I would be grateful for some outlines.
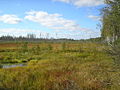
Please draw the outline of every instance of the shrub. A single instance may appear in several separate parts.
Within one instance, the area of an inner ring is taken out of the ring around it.
[[[64,43],[66,42],[62,43],[62,50],[65,51],[66,49],[66,43]]]
[[[106,51],[112,56],[112,57],[114,61],[115,64],[119,66],[120,66],[120,39],[118,39],[118,40],[114,42],[115,43],[110,45],[110,49]]]
[[[22,50],[24,53],[28,51],[28,42],[24,42],[24,44],[22,46]]]
[[[3,67],[1,63],[0,66],[1,69]]]
[[[53,48],[51,44],[48,44],[48,50],[52,50]]]

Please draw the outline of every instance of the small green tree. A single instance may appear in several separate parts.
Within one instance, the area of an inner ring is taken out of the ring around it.
[[[1,63],[0,66],[1,69],[3,67]]]
[[[23,53],[28,52],[28,42],[24,42],[22,46],[22,52],[25,52]]]
[[[37,46],[33,48],[33,52],[38,55],[39,53],[40,55],[40,46],[38,44]]]
[[[64,41],[62,44],[62,50],[65,51],[66,49],[66,43]]]
[[[48,49],[49,51],[53,49],[52,45],[50,44],[48,44]]]

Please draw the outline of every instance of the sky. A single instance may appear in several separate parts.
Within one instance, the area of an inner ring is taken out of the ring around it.
[[[28,34],[36,34],[37,37],[59,38],[78,39],[86,39],[91,38],[100,37],[101,33],[100,32],[100,28],[97,26],[100,22],[101,17],[100,16],[100,10],[104,5],[104,4],[103,0],[0,0],[0,36],[4,35],[21,36],[25,36]]]

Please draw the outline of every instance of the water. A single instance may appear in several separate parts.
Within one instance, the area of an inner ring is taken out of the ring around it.
[[[18,67],[22,67],[27,65],[25,64],[21,63],[23,64],[4,64],[3,63],[2,68],[7,68]]]

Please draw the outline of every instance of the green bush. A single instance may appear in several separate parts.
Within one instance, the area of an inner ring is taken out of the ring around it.
[[[115,64],[119,66],[120,66],[120,45],[118,44],[119,45],[115,45],[111,47],[110,48],[110,49],[106,51],[112,56],[112,57],[114,61]]]
[[[3,67],[1,63],[0,66],[1,69]]]
[[[24,42],[21,48],[22,52],[26,53],[27,51],[28,53],[28,42]]]
[[[47,48],[48,46],[48,50],[52,50],[53,48],[51,44],[48,44]]]
[[[67,46],[66,45],[65,41],[63,44],[62,42],[62,50],[65,51]]]

